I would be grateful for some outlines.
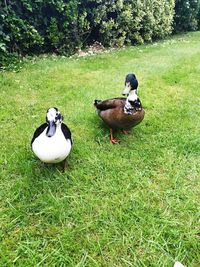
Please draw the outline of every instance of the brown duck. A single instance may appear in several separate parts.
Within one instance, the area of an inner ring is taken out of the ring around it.
[[[125,79],[125,88],[122,95],[127,95],[127,98],[116,98],[108,99],[103,101],[99,100],[94,100],[94,106],[96,107],[98,114],[102,119],[110,128],[110,143],[115,144],[119,142],[119,140],[113,137],[113,129],[121,129],[124,134],[129,134],[128,130],[138,124],[143,120],[145,113],[139,98],[138,99],[137,92],[138,82],[134,74],[128,74]]]

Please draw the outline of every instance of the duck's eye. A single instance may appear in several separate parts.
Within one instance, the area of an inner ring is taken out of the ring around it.
[[[62,116],[61,117],[61,113],[57,113],[56,115],[56,119],[59,120],[60,120]]]

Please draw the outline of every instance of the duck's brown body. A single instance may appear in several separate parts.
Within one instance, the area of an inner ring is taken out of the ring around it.
[[[117,139],[113,138],[113,129],[118,128],[122,130],[127,135],[129,129],[137,125],[143,120],[145,113],[144,109],[142,107],[140,100],[137,95],[138,82],[135,74],[131,73],[125,76],[125,87],[123,93],[128,98],[114,98],[102,101],[98,100],[94,100],[94,105],[97,110],[99,115],[102,119],[110,128],[110,143],[115,144],[119,142]]]
[[[127,130],[135,126],[141,122],[143,120],[145,113],[144,109],[142,108],[139,110],[135,111],[131,114],[126,114],[124,111],[124,107],[126,102],[126,98],[112,98],[114,99],[110,99],[103,101],[99,101],[95,103],[99,115],[102,119],[109,127],[113,129],[117,128]]]

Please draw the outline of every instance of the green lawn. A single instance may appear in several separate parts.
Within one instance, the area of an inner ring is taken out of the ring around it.
[[[173,266],[174,261],[178,260],[188,267],[198,267],[200,260],[199,200],[200,143],[200,31],[149,45],[143,45],[82,58],[49,57],[30,61],[18,72],[3,72],[0,77],[1,98],[0,103],[1,114],[0,135],[1,140],[0,159],[0,266],[55,266],[78,267],[89,266],[128,267],[132,266],[157,267]],[[121,144],[111,145],[109,141],[109,130],[97,115],[92,104],[94,99],[103,99],[120,96],[124,85],[124,76],[130,72],[135,72],[139,81],[139,96],[146,111],[145,120],[132,130],[130,135],[126,136],[119,131],[114,135],[121,139]],[[53,106],[58,107],[64,116],[64,121],[71,129],[74,141],[74,146],[69,158],[70,170],[61,173],[62,165],[45,166],[32,153],[30,143],[34,130],[44,122],[47,108]]]

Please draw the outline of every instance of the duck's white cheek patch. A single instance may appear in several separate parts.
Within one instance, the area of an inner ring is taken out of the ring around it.
[[[177,261],[176,263],[175,261],[174,267],[183,267],[185,266],[181,263]]]
[[[50,108],[47,113],[47,118],[49,121],[53,121],[55,119],[56,115],[56,110],[54,108]]]
[[[48,112],[47,117],[48,122],[49,121],[53,121],[55,117],[53,114],[49,114]]]

